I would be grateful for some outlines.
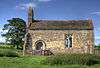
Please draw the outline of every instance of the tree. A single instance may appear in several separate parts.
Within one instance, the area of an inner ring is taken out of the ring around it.
[[[99,44],[95,46],[95,49],[100,50],[100,44]]]
[[[13,18],[9,20],[6,20],[10,23],[4,25],[3,31],[4,30],[8,30],[8,32],[4,34],[1,35],[5,37],[6,37],[6,41],[11,43],[12,45],[18,49],[21,48],[22,50],[22,46],[24,42],[22,39],[23,39],[26,33],[26,23],[23,19],[17,18]]]

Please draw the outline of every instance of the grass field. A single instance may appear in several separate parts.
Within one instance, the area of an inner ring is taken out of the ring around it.
[[[12,54],[9,56],[16,55],[12,53],[14,48],[11,47],[13,46],[8,45],[10,46],[6,45],[2,45],[4,46],[0,46],[0,51],[1,49],[0,53],[1,55],[4,54],[4,56],[2,57],[0,57],[0,68],[100,68],[100,64],[93,65],[89,66],[83,65],[50,65],[42,64],[41,61],[46,60],[47,56],[21,56],[20,54],[20,57],[5,57],[5,54],[9,54],[7,55]],[[10,51],[8,50],[11,49]]]
[[[21,56],[23,57],[0,57],[0,68],[100,68],[100,64],[92,65],[93,66],[79,65],[45,65],[40,63],[41,61],[46,59],[46,56],[23,56],[25,57]]]

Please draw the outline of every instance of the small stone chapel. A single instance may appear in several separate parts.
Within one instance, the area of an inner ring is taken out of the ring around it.
[[[26,50],[40,51],[41,50],[48,50],[54,54],[57,53],[93,53],[94,37],[94,33],[93,29],[94,31],[92,20],[35,20],[34,17],[33,8],[31,7],[29,7],[28,12],[28,20],[27,31],[27,35],[26,40],[27,38],[25,49],[26,47]]]

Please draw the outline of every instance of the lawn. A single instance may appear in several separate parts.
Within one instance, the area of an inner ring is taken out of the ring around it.
[[[0,46],[0,56],[3,56],[1,57],[0,58],[0,68],[100,68],[100,64],[97,64],[89,66],[83,65],[67,65],[69,64],[65,65],[48,65],[50,64],[46,65],[48,64],[42,64],[41,61],[46,60],[47,56],[21,56],[21,55],[18,57],[13,57],[16,56],[16,51],[15,53],[16,49],[14,52],[14,48],[11,47],[13,46],[8,45],[10,46],[6,45],[8,46],[4,45],[6,46]],[[4,57],[6,56],[13,56],[11,57]]]
[[[46,56],[23,56],[25,57],[22,56],[20,57],[0,57],[0,68],[100,68],[100,64],[92,65],[93,66],[79,65],[45,65],[40,63],[41,61],[46,59]]]

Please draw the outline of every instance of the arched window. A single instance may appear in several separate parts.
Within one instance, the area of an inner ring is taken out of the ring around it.
[[[66,34],[65,37],[65,47],[69,47],[68,48],[72,47],[72,35],[70,34]]]

